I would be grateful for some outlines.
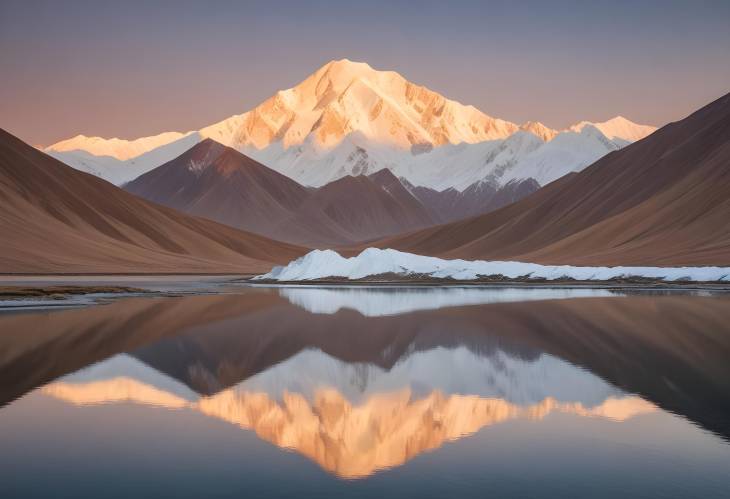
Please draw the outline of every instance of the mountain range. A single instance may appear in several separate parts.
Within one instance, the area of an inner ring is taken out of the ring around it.
[[[90,158],[98,175],[123,179],[124,189],[67,166],[3,131],[0,135],[0,225],[7,237],[0,242],[0,268],[7,272],[258,272],[306,253],[311,248],[335,248],[348,253],[372,246],[440,257],[579,265],[722,265],[730,263],[729,194],[730,95],[726,95],[684,119],[655,131],[620,117],[601,123],[580,123],[564,131],[552,130],[534,121],[521,126],[489,116],[406,81],[398,73],[377,71],[364,64],[344,60],[331,62],[293,88],[279,93],[253,110],[193,133],[168,133],[132,141],[77,138],[47,148],[48,153],[72,163],[79,158]]]
[[[532,178],[542,186],[569,172],[583,168],[605,154],[651,133],[655,128],[636,124],[620,116],[602,123],[580,122],[566,131],[553,130],[538,122],[530,122],[520,125],[488,116],[472,106],[466,106],[407,80],[396,72],[375,70],[368,65],[343,59],[329,62],[293,88],[278,92],[255,108],[199,130],[185,133],[169,132],[130,141],[80,135],[49,146],[45,151],[72,166],[121,185],[178,156],[200,141],[209,138],[240,151],[305,186],[321,186],[345,176],[365,175],[387,168],[411,183],[440,191],[451,187],[461,192],[477,182],[486,182],[497,188],[511,181]]]
[[[540,263],[580,265],[730,265],[730,166],[730,93],[680,121],[669,124],[640,141],[605,156],[581,172],[569,174],[515,203],[488,214],[395,237],[379,242],[378,246],[422,254],[469,259],[530,261]]]
[[[191,214],[211,219],[240,229],[254,232],[276,239],[314,247],[340,246],[379,238],[487,212],[519,199],[539,188],[535,181],[513,181],[500,190],[488,184],[476,184],[462,192],[452,189],[441,191],[414,186],[386,169],[367,175],[345,176],[319,188],[307,188],[235,150],[206,138],[178,157],[126,184],[124,189],[145,199]]]
[[[367,175],[345,176],[318,188],[307,188],[228,147],[207,138],[185,154],[127,184],[126,189],[149,200],[276,239],[312,247],[363,247],[373,245],[415,253],[453,258],[593,265],[719,265],[729,261],[730,233],[722,221],[728,214],[727,148],[729,111],[726,96],[679,122],[667,126],[636,143],[615,150],[581,172],[569,173],[542,188],[534,178],[514,179],[497,188],[493,182],[475,182],[461,191],[453,187],[441,190],[415,185],[386,168]],[[581,136],[604,144],[608,139],[595,127],[585,125],[579,131],[560,134],[541,148],[556,151],[560,142]],[[541,140],[530,132],[518,131],[502,142],[520,151]],[[470,145],[472,152],[491,142]]]

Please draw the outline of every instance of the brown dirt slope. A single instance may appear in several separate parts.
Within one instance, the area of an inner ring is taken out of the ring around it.
[[[91,175],[77,171],[46,155],[0,129],[0,273],[169,272],[256,272],[270,268],[273,263],[285,262],[303,253],[305,249],[234,229],[221,224],[190,216],[143,200]]]
[[[382,170],[369,176],[346,176],[330,183],[316,190],[295,219],[295,225],[299,225],[302,221],[315,218],[317,213],[322,213],[324,218],[332,222],[344,237],[344,241],[363,241],[434,225],[435,221],[430,216],[427,210],[400,182],[389,170]]]
[[[148,200],[194,215],[204,217],[243,230],[250,231],[280,240],[297,241],[338,241],[342,239],[338,230],[321,217],[300,220],[293,231],[290,222],[305,201],[312,196],[311,190],[246,156],[211,139],[206,139],[178,157],[143,175],[124,186],[125,190]]]
[[[315,247],[329,247],[378,238],[436,224],[425,208],[389,171],[381,171],[371,176],[345,177],[318,189],[307,188],[237,151],[208,139],[198,144],[178,157],[143,175],[126,185],[124,189],[143,198],[190,214],[207,218],[243,230],[251,231],[279,240]]]

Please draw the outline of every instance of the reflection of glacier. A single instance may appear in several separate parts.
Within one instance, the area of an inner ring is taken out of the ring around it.
[[[317,462],[323,469],[343,477],[354,478],[367,476],[379,470],[401,465],[420,453],[440,447],[443,443],[472,434],[484,427],[516,419],[538,420],[556,412],[621,421],[656,408],[639,397],[624,394],[593,375],[551,356],[543,355],[533,361],[514,359],[500,352],[487,358],[481,358],[464,347],[454,349],[438,348],[423,352],[413,352],[389,371],[367,364],[348,364],[314,350],[306,351],[235,386],[208,397],[195,396],[186,386],[125,355],[116,357],[64,378],[43,388],[44,393],[78,405],[120,402],[130,402],[176,409],[191,409],[253,431],[262,438],[280,447],[294,450]]]
[[[312,313],[323,314],[333,314],[342,309],[354,310],[365,316],[383,316],[400,314],[422,310],[430,310],[458,306],[554,299],[616,296],[617,292],[604,289],[570,288],[547,288],[463,287],[399,287],[390,289],[381,287],[347,287],[339,286],[335,288],[300,286],[296,287],[283,287],[279,289],[280,295],[286,298],[292,303]]]

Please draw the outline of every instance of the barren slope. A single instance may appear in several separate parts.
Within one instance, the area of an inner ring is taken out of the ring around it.
[[[0,272],[12,273],[73,272],[238,272],[259,271],[277,263],[287,261],[302,253],[303,249],[188,215],[140,199],[94,176],[77,171],[26,144],[0,129],[0,233]]]
[[[506,259],[546,263],[612,265],[730,265],[730,167],[730,93],[684,119],[668,125],[646,138],[621,150],[610,153],[580,173],[570,174],[550,184],[523,200],[491,213],[455,223],[440,226],[381,241],[377,245],[416,253],[473,259]]]
[[[372,239],[432,225],[436,222],[418,199],[414,197],[390,171],[383,170],[370,176],[344,177],[319,189],[307,188],[233,149],[207,139],[173,160],[141,176],[124,187],[128,191],[149,200],[192,214],[208,218],[240,229],[254,232],[276,239],[310,246],[329,247]]]

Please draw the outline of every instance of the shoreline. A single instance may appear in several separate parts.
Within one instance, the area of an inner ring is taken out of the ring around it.
[[[216,279],[218,284],[225,283],[258,287],[441,287],[484,287],[501,288],[505,287],[546,288],[645,289],[649,290],[676,289],[730,291],[730,281],[669,281],[647,278],[626,278],[603,280],[549,279],[482,279],[466,280],[427,278],[377,279],[358,279],[332,278],[296,281],[254,280],[255,275],[241,274],[68,274],[0,275],[0,297],[21,296],[15,293],[25,289],[26,296],[40,296],[57,293],[72,295],[106,292],[111,293],[139,292],[152,293],[152,290],[125,285],[125,278],[179,277],[184,278],[199,277],[202,284],[207,276]],[[99,284],[93,280],[85,281],[87,277],[104,278],[112,282],[119,278],[119,284]],[[44,283],[44,278],[51,280],[58,280],[59,284],[34,284],[34,282]],[[22,281],[14,281],[12,277],[25,277]]]
[[[26,312],[102,305],[113,301],[137,298],[157,298],[168,297],[237,294],[247,288],[280,289],[285,288],[343,290],[363,289],[380,290],[450,289],[497,290],[501,289],[544,290],[605,290],[618,293],[617,296],[646,295],[694,294],[721,297],[730,294],[730,283],[704,282],[621,282],[599,281],[540,281],[536,282],[514,281],[454,281],[407,280],[395,281],[358,280],[352,281],[338,280],[276,282],[253,281],[249,278],[225,280],[225,284],[234,285],[216,290],[213,281],[210,287],[185,291],[157,290],[118,285],[100,285],[78,282],[73,285],[30,285],[26,283],[15,285],[0,285],[0,314],[11,312]]]
[[[242,278],[251,278],[260,274],[244,273],[199,273],[171,272],[165,273],[161,272],[151,273],[122,273],[117,273],[0,273],[0,282],[6,278],[14,278],[23,277],[32,278],[55,277],[66,277],[70,278],[77,277],[173,277],[177,276],[184,277],[223,277],[228,276]]]
[[[269,287],[288,286],[363,287],[457,287],[490,287],[499,288],[504,287],[547,288],[584,288],[607,289],[644,289],[651,290],[674,289],[730,291],[730,281],[673,281],[632,279],[610,280],[518,280],[454,280],[450,279],[378,280],[361,279],[357,280],[337,279],[330,279],[299,281],[249,280],[241,281],[253,286]]]
[[[59,286],[0,286],[0,300],[9,299],[47,298],[56,299],[64,299],[69,296],[80,296],[92,294],[140,294],[153,293],[151,291],[140,288],[121,286],[68,286],[63,285]]]

